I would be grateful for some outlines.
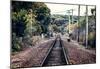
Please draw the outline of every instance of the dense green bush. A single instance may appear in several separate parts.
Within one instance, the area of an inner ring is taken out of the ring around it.
[[[12,51],[18,51],[22,50],[23,47],[21,43],[23,43],[24,37],[25,39],[28,35],[27,41],[28,40],[30,41],[32,36],[39,35],[42,33],[47,33],[48,29],[48,27],[50,20],[50,10],[45,4],[40,2],[41,3],[37,2],[28,2],[16,1],[12,1],[12,5],[11,12],[13,13],[11,13],[12,29]]]
[[[94,32],[90,32],[88,38],[88,43],[91,47],[95,48],[96,46],[96,33]]]

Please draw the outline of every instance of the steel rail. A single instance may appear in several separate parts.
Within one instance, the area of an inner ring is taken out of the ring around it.
[[[48,57],[48,56],[50,53],[56,42],[57,37],[52,44],[50,45],[52,45],[44,58],[41,64],[40,63],[40,67],[43,66],[45,61]]]
[[[63,48],[63,44],[61,39],[62,38],[58,37],[57,37],[53,43],[52,44],[52,45],[44,58],[41,64],[40,63],[40,67],[44,66],[44,63],[47,61],[45,60],[49,58],[48,57],[56,43],[57,39],[58,38],[60,38],[60,40],[59,41],[62,49],[62,53],[63,52],[66,64],[67,66],[69,63],[68,59],[68,55],[66,55],[66,52],[64,46]]]

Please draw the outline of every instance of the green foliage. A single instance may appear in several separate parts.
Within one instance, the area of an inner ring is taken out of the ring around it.
[[[28,2],[20,1],[12,1],[12,5],[11,3],[13,12],[17,12],[21,10],[22,9],[28,10],[32,8],[32,2]]]
[[[20,43],[19,42],[19,38],[16,38],[16,34],[14,32],[12,35],[12,52],[20,51],[21,49]]]
[[[86,27],[86,23],[85,16],[81,16],[80,19],[79,28],[81,29],[85,29]]]
[[[34,4],[34,8],[37,9],[35,11],[36,17],[37,15],[36,20],[38,20],[42,30],[42,33],[47,33],[48,29],[48,26],[50,22],[50,9],[48,8],[47,7],[45,4],[41,3],[37,3],[36,7]],[[36,4],[36,3],[35,2],[35,4]],[[39,7],[39,5],[40,5],[40,6]]]
[[[96,33],[94,32],[90,32],[88,38],[88,43],[91,47],[95,48],[96,46]]]
[[[88,21],[88,44],[90,47],[94,47],[95,48],[96,47],[96,33],[95,33],[96,32],[96,24],[95,24],[96,22],[95,22],[95,18],[94,15],[88,16],[88,19],[89,21]],[[80,23],[79,23],[79,31],[80,31],[80,35],[83,31],[86,31],[86,20],[85,17],[82,17],[80,18]],[[79,36],[80,37],[80,40],[83,40],[85,38],[86,39],[85,37],[83,38],[83,36],[81,37],[81,36]],[[84,32],[85,34],[87,34]],[[85,43],[85,41],[83,43]],[[86,36],[84,35],[84,36]],[[92,12],[93,13],[93,12]]]
[[[12,32],[16,33],[16,37],[17,36],[21,37],[24,36],[24,31],[26,27],[26,22],[25,24],[26,19],[25,14],[27,14],[27,11],[22,9],[18,12],[12,12]]]
[[[52,28],[54,32],[60,32],[61,31],[59,26],[58,28],[58,26],[54,24],[53,26],[52,24]]]
[[[45,4],[40,2],[41,3],[37,2],[28,2],[16,1],[12,1],[12,10],[11,8],[12,14],[12,19],[11,17],[12,21],[12,34],[13,32],[12,37],[12,47],[13,51],[20,51],[22,47],[21,44],[20,38],[24,39],[22,38],[29,36],[30,39],[32,36],[33,35],[40,35],[42,33],[47,33],[48,29],[48,27],[50,20],[50,10]]]

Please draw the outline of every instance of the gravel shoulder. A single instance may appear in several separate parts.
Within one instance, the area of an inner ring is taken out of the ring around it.
[[[51,45],[54,40],[55,39],[50,39],[46,41],[43,41],[39,44],[33,47],[31,47],[27,49],[24,51],[22,51],[13,56],[11,56],[11,67],[14,68],[21,68],[32,67],[36,67],[40,65],[47,52]]]
[[[67,39],[63,39],[62,38],[63,42],[66,52],[68,52],[67,56],[68,55],[69,56],[69,60],[70,64],[89,64],[96,63],[96,50],[93,49],[93,50],[86,49],[86,48],[80,45],[76,42],[74,41],[68,42]]]

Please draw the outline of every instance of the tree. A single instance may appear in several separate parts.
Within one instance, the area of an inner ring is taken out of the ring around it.
[[[48,26],[50,22],[50,10],[45,4],[40,2],[41,3],[36,3],[38,2],[34,3],[33,3],[32,7],[36,15],[36,20],[38,20],[42,30],[42,33],[46,33],[48,30]]]
[[[41,3],[37,2],[28,2],[16,1],[12,1],[12,5],[11,9],[12,13],[12,19],[11,17],[12,21],[12,34],[13,32],[12,37],[12,46],[13,50],[18,51],[16,50],[21,50],[22,46],[21,47],[21,43],[24,38],[25,37],[29,36],[28,39],[29,41],[30,39],[33,35],[40,35],[42,33],[46,33],[48,31],[48,27],[50,20],[50,10],[45,4],[40,2]]]

